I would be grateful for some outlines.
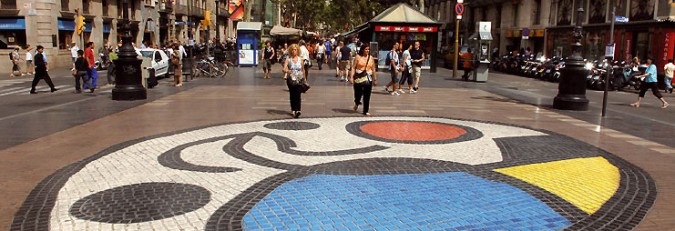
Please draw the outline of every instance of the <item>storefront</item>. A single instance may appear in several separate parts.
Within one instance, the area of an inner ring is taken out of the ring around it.
[[[544,37],[545,33],[545,29],[537,29],[523,28],[521,29],[508,29],[504,30],[505,38],[506,39],[504,48],[506,52],[502,52],[503,54],[517,50],[530,48],[531,52],[536,56],[546,55],[548,58],[551,55],[545,54],[544,47],[545,41]]]
[[[25,20],[22,18],[14,18],[12,19],[4,18],[0,20],[0,49],[8,49],[16,47],[25,47],[26,45]]]
[[[664,21],[660,22],[650,21],[652,22],[640,22],[625,24],[615,24],[614,41],[616,45],[614,56],[616,60],[624,60],[628,61],[637,56],[643,62],[649,57],[654,57],[656,66],[662,66],[666,64],[668,59],[673,58],[673,50],[675,39],[675,22]],[[605,46],[609,43],[610,38],[610,29],[608,25],[603,24],[599,25],[585,26],[583,29],[584,36],[582,40],[583,50],[583,58],[591,60],[604,59]],[[547,33],[547,52],[554,55],[561,54],[563,58],[571,55],[572,31],[569,27],[567,28],[551,28]],[[660,68],[659,73],[663,72]]]
[[[379,62],[378,66],[381,68],[386,68],[385,60],[388,53],[393,47],[393,44],[397,42],[404,45],[419,41],[422,49],[425,51],[425,61],[422,68],[431,70],[431,72],[436,72],[436,58],[441,56],[434,54],[438,51],[439,39],[438,31],[441,24],[425,15],[417,10],[404,3],[400,3],[391,7],[361,26],[352,32],[344,35],[347,37],[358,34],[360,41],[365,43],[376,42]]]

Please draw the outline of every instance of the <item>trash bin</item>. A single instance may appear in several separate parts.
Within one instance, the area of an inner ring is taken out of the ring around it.
[[[489,66],[490,62],[488,61],[480,61],[477,66],[475,70],[474,79],[474,81],[481,82],[486,82],[488,79],[489,70]]]
[[[144,80],[146,80],[147,88],[152,88],[159,84],[158,83],[156,76],[155,69],[151,67],[148,67],[146,73],[147,71],[148,78]]]

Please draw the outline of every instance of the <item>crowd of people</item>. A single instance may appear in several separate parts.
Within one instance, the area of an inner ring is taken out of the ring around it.
[[[363,115],[370,116],[369,108],[371,95],[374,86],[378,85],[377,69],[378,65],[377,60],[372,56],[369,44],[361,43],[356,39],[341,41],[334,39],[326,39],[308,43],[302,40],[292,44],[285,43],[276,50],[272,48],[271,42],[266,41],[262,52],[262,63],[265,79],[269,79],[273,63],[277,62],[281,64],[283,69],[283,78],[286,82],[289,89],[291,108],[291,115],[297,119],[301,114],[302,93],[307,92],[312,62],[316,63],[319,70],[323,70],[323,65],[334,66],[336,70],[335,77],[340,81],[349,83],[353,86],[354,94],[354,103],[353,110],[357,111],[361,106]],[[393,96],[397,96],[406,92],[403,87],[407,82],[407,91],[410,95],[418,92],[421,73],[421,68],[426,56],[418,41],[406,42],[402,47],[398,42],[393,45],[387,54],[385,62],[391,78],[382,90]]]

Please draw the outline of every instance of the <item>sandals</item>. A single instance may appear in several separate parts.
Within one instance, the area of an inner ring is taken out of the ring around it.
[[[667,103],[665,103],[660,107],[664,109],[668,107],[670,105]]]
[[[638,108],[640,107],[640,104],[635,103],[631,103],[633,104],[630,104],[630,106]]]
[[[356,111],[358,110],[358,104],[353,106],[353,110]]]

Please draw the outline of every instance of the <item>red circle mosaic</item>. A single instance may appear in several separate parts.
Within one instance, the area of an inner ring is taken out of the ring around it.
[[[400,121],[385,121],[381,122],[373,122],[365,124],[360,127],[361,131],[372,136],[390,140],[409,141],[437,141],[455,139],[465,134],[467,131],[459,127],[445,124],[422,122]]]

